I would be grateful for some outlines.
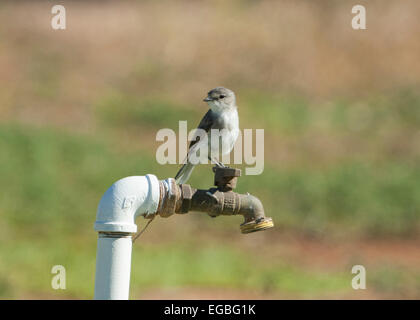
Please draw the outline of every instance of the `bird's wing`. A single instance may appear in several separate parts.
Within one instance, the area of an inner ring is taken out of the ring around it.
[[[209,109],[200,122],[197,128],[197,129],[201,129],[207,131],[205,132],[209,132],[214,122],[214,114],[211,109]],[[189,146],[189,149],[198,142],[200,141],[200,137],[198,136],[194,139],[196,140],[192,140]]]

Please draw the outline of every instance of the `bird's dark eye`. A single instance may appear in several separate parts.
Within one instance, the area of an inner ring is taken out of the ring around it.
[[[221,99],[225,97],[225,95],[220,95],[219,98]]]

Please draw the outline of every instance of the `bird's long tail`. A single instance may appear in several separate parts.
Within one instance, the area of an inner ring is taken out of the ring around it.
[[[186,183],[190,176],[194,168],[194,164],[187,162],[181,168],[176,175],[175,178],[177,184],[182,184]]]

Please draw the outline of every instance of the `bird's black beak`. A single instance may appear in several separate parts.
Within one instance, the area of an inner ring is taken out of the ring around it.
[[[208,102],[213,100],[209,97],[207,97],[203,99],[204,102]]]

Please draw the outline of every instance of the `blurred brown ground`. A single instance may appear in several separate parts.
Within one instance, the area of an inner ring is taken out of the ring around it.
[[[351,2],[321,1],[235,1],[231,2],[215,1],[204,3],[190,1],[172,2],[82,1],[66,1],[67,17],[67,30],[53,32],[50,25],[51,3],[47,1],[7,2],[0,4],[1,31],[0,64],[1,74],[0,81],[1,117],[87,129],[92,126],[89,107],[97,95],[118,86],[140,95],[161,94],[194,106],[206,90],[220,83],[234,84],[238,91],[244,88],[262,89],[269,92],[295,91],[316,100],[343,95],[363,96],[369,93],[390,90],[403,86],[418,86],[420,75],[420,23],[418,16],[420,5],[419,1],[361,1],[367,8],[367,30],[356,31],[351,28]],[[38,95],[33,83],[36,77],[52,78],[60,93],[49,102]],[[45,66],[49,69],[38,74]]]

